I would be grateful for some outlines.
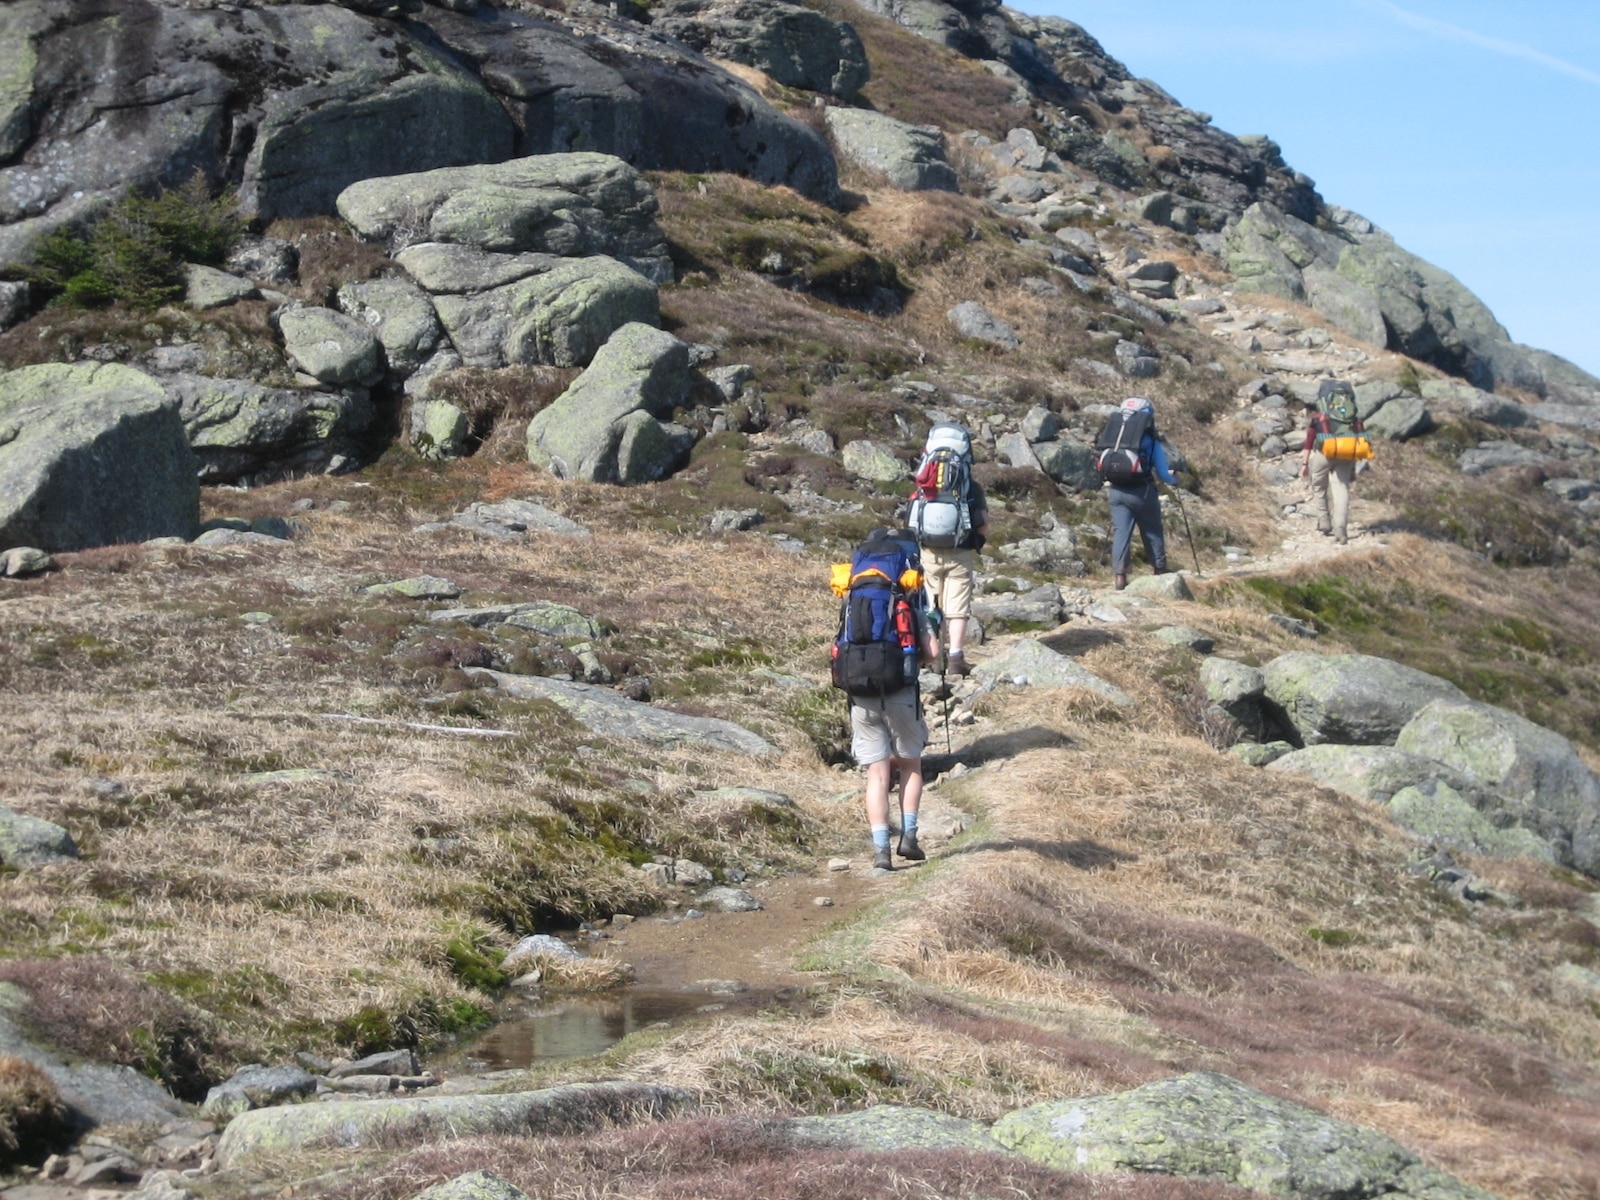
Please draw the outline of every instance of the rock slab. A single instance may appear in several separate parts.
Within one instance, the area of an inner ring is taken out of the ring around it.
[[[232,1167],[260,1154],[326,1147],[357,1148],[493,1135],[554,1136],[583,1132],[634,1119],[660,1119],[693,1108],[693,1095],[685,1090],[666,1086],[604,1081],[521,1093],[348,1101],[253,1110],[236,1117],[226,1128],[215,1153],[220,1167]]]
[[[547,700],[568,711],[579,723],[594,732],[634,738],[660,746],[699,745],[745,755],[776,754],[776,748],[756,734],[732,722],[714,718],[687,716],[632,700],[604,687],[541,677],[506,674],[483,668],[471,668],[468,673],[477,678],[490,678],[507,694],[520,699]]]
[[[1220,1181],[1273,1195],[1313,1200],[1342,1200],[1364,1196],[1426,1197],[1431,1200],[1493,1200],[1489,1195],[1424,1166],[1418,1156],[1382,1133],[1334,1120],[1307,1108],[1258,1091],[1226,1076],[1210,1072],[1194,1072],[1118,1094],[1034,1105],[1001,1117],[992,1130],[997,1141],[1035,1161],[1067,1171],[1152,1173]]]

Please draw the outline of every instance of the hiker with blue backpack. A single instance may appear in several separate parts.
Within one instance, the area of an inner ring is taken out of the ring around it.
[[[1160,498],[1155,486],[1156,479],[1175,487],[1178,481],[1170,466],[1166,449],[1156,430],[1152,401],[1143,397],[1130,397],[1109,417],[1096,443],[1096,469],[1107,485],[1113,527],[1112,560],[1114,588],[1125,589],[1132,555],[1132,532],[1137,526],[1152,573],[1159,575],[1168,572]]]
[[[917,819],[923,782],[922,755],[928,736],[922,712],[918,680],[921,667],[937,660],[938,648],[926,610],[920,554],[913,535],[877,529],[856,549],[849,563],[833,564],[831,584],[841,602],[838,630],[831,648],[831,682],[849,696],[853,758],[867,770],[866,809],[874,848],[873,867],[892,870],[888,801],[893,779],[898,774],[902,832],[897,849],[901,858],[917,862],[927,857],[917,841]]]
[[[1309,480],[1317,513],[1319,534],[1333,537],[1339,545],[1347,544],[1350,489],[1361,463],[1372,458],[1371,444],[1366,437],[1353,387],[1347,381],[1328,379],[1319,384],[1315,408],[1310,417],[1301,454],[1301,477]]]

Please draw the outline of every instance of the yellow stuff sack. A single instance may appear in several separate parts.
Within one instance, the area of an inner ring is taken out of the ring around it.
[[[1323,435],[1318,438],[1317,448],[1328,460],[1343,461],[1370,460],[1374,457],[1370,442],[1365,436],[1355,435]]]
[[[842,598],[847,594],[851,580],[851,564],[847,562],[832,564],[830,568],[830,586],[833,593],[836,597]]]
[[[875,575],[885,579],[884,573],[874,568],[863,571],[860,576],[851,577],[851,563],[835,563],[830,565],[830,588],[836,597],[843,598],[857,579],[869,575]],[[924,581],[922,573],[916,567],[907,567],[900,575],[898,584],[902,591],[909,594],[921,588]]]

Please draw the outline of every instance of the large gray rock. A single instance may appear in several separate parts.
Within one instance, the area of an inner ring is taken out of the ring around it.
[[[394,375],[409,376],[424,364],[439,347],[443,334],[433,305],[427,294],[410,281],[399,277],[346,283],[338,290],[337,303],[342,312],[370,327],[381,344],[388,368]]]
[[[981,682],[991,685],[1001,682],[1022,682],[1027,686],[1046,688],[1071,688],[1089,691],[1122,707],[1131,707],[1135,702],[1130,696],[1080,665],[1070,658],[1052,650],[1036,639],[1023,639],[1000,656],[988,659],[976,666],[974,676]]]
[[[357,456],[375,411],[365,389],[351,388],[331,392],[294,388],[270,388],[253,382],[194,375],[172,375],[160,381],[167,395],[175,402],[196,460],[199,478],[206,483],[263,482],[328,470]]]
[[[78,850],[67,829],[39,818],[17,813],[5,805],[0,805],[0,864],[14,869],[36,866],[78,858]]]
[[[1527,857],[1553,864],[1557,859],[1550,845],[1526,828],[1499,829],[1463,793],[1442,779],[1431,779],[1419,784],[1403,788],[1388,799],[1388,811],[1397,822],[1412,832],[1437,844],[1475,854],[1501,858]]]
[[[946,317],[958,335],[991,344],[1007,350],[1016,350],[1020,342],[1011,326],[995,317],[981,304],[975,301],[964,301],[954,306],[946,313]]]
[[[112,364],[44,364],[0,374],[0,441],[0,547],[26,545],[58,552],[167,536],[188,537],[198,523],[199,491],[195,462],[177,406],[154,380],[133,368]]]
[[[780,84],[851,99],[870,78],[870,70],[861,40],[849,23],[832,21],[819,12],[782,0],[669,0],[651,9],[651,28],[675,38],[707,56],[756,67]]]
[[[882,173],[893,187],[906,191],[929,190],[958,191],[960,181],[946,159],[942,132],[936,126],[916,126],[870,110],[831,107],[826,110],[827,125],[841,153],[859,165]]]
[[[1063,599],[1059,588],[1052,584],[1046,584],[1025,593],[991,593],[974,598],[971,607],[973,613],[986,627],[1005,628],[1015,631],[1024,628],[1053,629],[1060,624],[1063,614]],[[1063,547],[1061,553],[1071,553],[1071,547]],[[1055,547],[1059,543],[1048,543]]]
[[[1466,786],[1465,780],[1455,772],[1432,758],[1387,745],[1361,746],[1326,743],[1295,750],[1278,758],[1268,769],[1304,776],[1319,784],[1358,798],[1376,803],[1386,803],[1397,793],[1408,788],[1423,786],[1441,778],[1452,785]]]
[[[1498,829],[1513,825],[1531,831],[1550,845],[1560,863],[1600,877],[1600,780],[1584,764],[1568,739],[1506,710],[1457,698],[1438,700],[1421,709],[1400,733],[1396,748],[1432,758],[1461,775],[1477,789],[1471,796]]]
[[[1551,461],[1538,451],[1509,441],[1482,442],[1478,447],[1463,452],[1457,459],[1457,467],[1464,475],[1473,476],[1482,475],[1497,469],[1509,467],[1526,467],[1545,468],[1551,466]]]
[[[366,323],[332,309],[312,306],[286,309],[277,316],[286,355],[300,370],[324,383],[339,385],[355,384],[369,386],[381,380],[383,373],[382,346],[374,332]]]
[[[1220,1181],[1272,1195],[1309,1200],[1348,1200],[1353,1197],[1415,1197],[1419,1200],[1494,1200],[1490,1195],[1425,1166],[1418,1156],[1386,1135],[1326,1117],[1311,1109],[1264,1094],[1231,1078],[1211,1072],[1194,1072],[1118,1094],[1042,1103],[1007,1114],[991,1130],[996,1141],[1033,1160],[1065,1171],[1150,1173]]]
[[[659,299],[655,285],[639,273],[609,257],[599,256],[562,260],[553,269],[474,295],[438,295],[433,302],[443,325],[467,366],[489,368],[524,364],[585,365],[618,328],[634,322],[653,325],[659,321]]]
[[[783,1127],[788,1136],[800,1145],[880,1151],[919,1150],[953,1150],[984,1153],[1001,1153],[1006,1149],[990,1135],[989,1128],[981,1123],[925,1109],[895,1105],[875,1105],[860,1111],[823,1116],[790,1118]]]
[[[130,1067],[87,1063],[71,1066],[57,1054],[34,1041],[12,1020],[9,1010],[16,1006],[20,990],[7,985],[0,987],[0,1055],[18,1057],[40,1068],[53,1082],[73,1121],[83,1126],[147,1124],[161,1126],[188,1115],[184,1106],[153,1080]]]
[[[626,433],[637,440],[641,433],[636,413],[653,420],[668,413],[687,398],[690,384],[688,347],[678,339],[648,325],[635,323],[620,327],[594,357],[592,364],[555,402],[537,414],[529,424],[526,441],[529,460],[561,477],[601,482],[635,482],[623,477],[633,468],[620,452]]]
[[[542,252],[569,258],[603,254],[625,263],[657,283],[673,278],[665,237],[657,222],[658,208],[653,189],[640,173],[621,159],[603,153],[550,154],[500,163],[365,180],[338,195],[338,212],[365,237],[458,244],[501,253]]]
[[[1366,655],[1296,652],[1276,657],[1263,668],[1267,698],[1282,711],[1307,746],[1328,742],[1364,745],[1393,745],[1402,727],[1426,704],[1440,698],[1465,699],[1464,694],[1450,682],[1389,660]]]
[[[429,614],[429,621],[436,623],[462,623],[478,628],[490,628],[505,624],[559,638],[599,639],[605,635],[605,629],[599,622],[571,606],[551,601],[540,600],[487,606],[438,610]]]
[[[1001,12],[998,0],[963,0],[959,3],[946,3],[941,0],[860,0],[863,7],[899,23],[918,35],[972,57],[987,59],[1004,59],[1011,54],[1013,37]]]
[[[1369,436],[1402,442],[1425,433],[1433,426],[1433,420],[1422,398],[1410,393],[1404,393],[1388,400],[1372,416],[1364,418],[1364,427]]]
[[[1075,438],[1063,437],[1057,440],[1032,444],[1032,448],[1044,472],[1054,481],[1079,490],[1097,490],[1101,485],[1101,479],[1095,469],[1095,452],[1091,446]]]
[[[561,256],[543,252],[530,252],[514,254],[490,252],[475,247],[450,243],[418,242],[400,249],[392,256],[422,288],[432,294],[473,294],[504,286],[532,276],[545,273],[566,264]]]
[[[209,1089],[201,1108],[201,1115],[221,1123],[252,1109],[269,1107],[301,1100],[315,1093],[317,1087],[316,1078],[300,1066],[290,1065],[271,1067],[250,1063],[240,1068],[227,1080]]]
[[[1265,678],[1259,669],[1234,660],[1215,656],[1207,658],[1201,665],[1199,679],[1209,701],[1226,709],[1259,701],[1265,693]]]
[[[354,72],[328,82],[313,82],[270,97],[265,104],[240,195],[246,208],[264,219],[329,213],[342,189],[363,179],[504,159],[512,153],[517,133],[507,114],[476,78],[411,39],[405,39],[408,61],[423,69],[385,82]],[[372,37],[372,25],[348,31],[351,37]]]
[[[233,1118],[219,1142],[215,1156],[222,1167],[235,1167],[261,1155],[289,1153],[324,1145],[352,1148],[414,1144],[477,1136],[557,1136],[589,1131],[641,1119],[660,1119],[694,1108],[693,1094],[681,1089],[641,1083],[605,1082],[572,1085],[531,1092],[335,1102],[257,1109]]]
[[[203,310],[227,306],[257,296],[257,289],[250,281],[209,266],[188,263],[185,268],[185,304],[192,309]]]
[[[668,477],[686,463],[697,439],[694,431],[678,424],[657,419],[645,411],[640,410],[628,414],[617,423],[619,433],[616,452],[616,482],[625,486],[657,481]]]
[[[528,1200],[527,1194],[500,1176],[486,1170],[473,1170],[420,1192],[412,1200]]]
[[[898,483],[908,478],[911,472],[903,461],[886,448],[869,440],[857,440],[846,443],[841,452],[841,461],[844,469],[854,475],[875,483],[890,485]]]
[[[1421,383],[1421,393],[1424,399],[1444,409],[1470,419],[1505,428],[1514,428],[1528,425],[1532,418],[1528,409],[1517,401],[1459,382],[1443,380],[1429,380]]]
[[[492,679],[505,694],[521,699],[549,700],[562,708],[587,729],[597,733],[633,738],[655,745],[671,746],[696,745],[743,755],[763,755],[776,753],[776,748],[757,735],[736,724],[715,718],[685,716],[629,699],[604,687],[532,676],[511,675],[473,667],[468,672],[476,678]]]

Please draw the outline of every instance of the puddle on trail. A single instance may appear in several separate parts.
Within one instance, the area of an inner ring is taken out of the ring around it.
[[[476,1071],[491,1071],[529,1067],[535,1063],[576,1059],[600,1054],[632,1032],[658,1024],[677,1024],[695,1018],[750,1011],[795,999],[793,989],[764,990],[752,989],[736,992],[634,987],[611,993],[550,997],[509,1014],[459,1054],[460,1064]]]

